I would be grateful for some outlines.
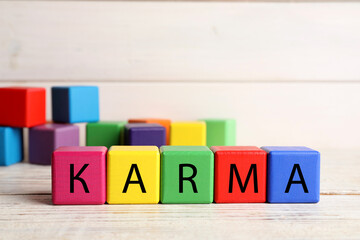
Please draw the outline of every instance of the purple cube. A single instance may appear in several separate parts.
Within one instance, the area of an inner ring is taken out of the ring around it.
[[[53,151],[62,146],[79,146],[79,127],[75,125],[67,124],[47,124],[38,126],[29,129],[29,162],[36,164],[50,165]]]
[[[153,145],[159,147],[166,145],[166,129],[162,126],[158,124],[136,123],[132,123],[130,124],[126,124],[125,127],[125,141],[126,145],[138,145],[136,146]]]

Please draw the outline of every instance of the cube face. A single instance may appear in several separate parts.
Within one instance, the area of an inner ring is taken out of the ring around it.
[[[214,156],[210,149],[205,146],[164,146],[160,148],[161,154],[161,203],[213,203],[214,165]]]
[[[171,123],[171,126],[170,145],[197,146],[205,146],[206,144],[206,126],[205,122],[204,122],[198,121],[200,122],[175,122]]]
[[[123,145],[124,143],[125,128],[124,127],[126,123],[125,121],[121,122],[104,122],[88,123],[86,126],[86,145],[89,146],[105,146],[109,148],[114,145]]]
[[[166,145],[169,145],[170,143],[170,130],[171,120],[167,119],[160,119],[146,118],[144,119],[129,119],[128,122],[131,123],[152,123],[159,124],[165,128],[166,130]]]
[[[107,171],[107,202],[110,204],[123,204],[136,203],[140,204],[151,203],[155,204],[159,202],[160,186],[160,156],[158,148],[154,146],[112,146],[108,152]]]
[[[23,157],[23,133],[21,128],[4,127],[0,127],[0,166],[8,166],[18,162],[22,161]]]
[[[47,124],[35,127],[29,129],[29,161],[30,163],[47,165],[51,164],[51,157],[54,150],[62,146],[79,146],[79,127],[74,125],[68,124]]]
[[[236,121],[232,119],[202,119],[206,124],[206,143],[208,147],[217,146],[235,146],[236,144]]]
[[[0,125],[15,127],[31,127],[43,124],[46,122],[45,116],[46,114],[46,90],[43,88],[34,88],[12,87],[7,88],[0,88]]]
[[[52,87],[52,97],[53,119],[54,122],[70,123],[85,122],[95,122],[99,121],[99,94],[98,87],[94,86],[73,86],[69,87]]]
[[[107,147],[61,147],[55,151],[54,151],[52,159],[52,188],[53,204],[104,204],[106,200],[106,159]]]
[[[215,155],[215,190],[214,199],[216,203],[243,203],[266,202],[266,171],[267,167],[266,160],[266,152],[256,147],[248,146],[250,147],[234,146],[223,146],[221,147],[215,146],[211,148]]]
[[[125,127],[125,144],[127,145],[140,146],[153,145],[159,147],[166,145],[166,129],[162,126],[158,124],[151,124],[133,123],[131,124],[126,124]]]
[[[319,201],[320,193],[320,153],[309,148],[303,147],[263,147],[261,148],[268,152],[268,177],[267,200],[270,203],[315,203]]]
[[[69,107],[70,109],[69,100],[69,87],[52,87],[51,91],[52,93],[52,118],[54,122],[65,123],[70,123],[70,114]]]

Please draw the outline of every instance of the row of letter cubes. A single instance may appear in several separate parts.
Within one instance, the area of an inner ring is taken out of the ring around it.
[[[236,145],[235,132],[235,120],[206,119],[202,121],[194,122],[172,122],[166,119],[130,119],[128,123],[124,121],[120,122],[104,122],[88,123],[86,126],[86,146],[104,146],[109,147],[115,145],[153,145],[160,147],[164,145],[168,145],[168,141],[173,145],[204,145],[208,142],[208,146],[219,145]],[[29,129],[29,159],[30,163],[50,165],[51,161],[51,155],[54,150],[61,146],[79,146],[79,127],[72,124],[44,124]],[[0,127],[0,165],[10,165],[22,160],[22,128]],[[2,151],[1,145],[7,151]]]
[[[79,146],[79,131],[76,126],[68,125],[54,124],[50,125],[46,124],[46,88],[22,87],[6,87],[0,89],[0,127],[0,158],[0,166],[7,166],[22,161],[23,157],[23,135],[22,128],[30,128],[29,147],[29,155],[32,163],[50,164],[51,158],[51,153],[59,146]],[[63,123],[88,122],[94,122],[99,120],[99,98],[98,87],[94,86],[73,86],[69,87],[52,87],[52,107],[53,121]]]
[[[273,203],[314,203],[319,201],[320,189],[320,153],[305,147],[262,147],[218,146],[209,148],[205,146],[164,146],[159,149],[155,146],[112,146],[108,152],[106,147],[62,147],[53,152],[52,165],[52,195],[54,204],[102,204],[106,202],[110,204],[155,203],[246,203],[266,202]]]

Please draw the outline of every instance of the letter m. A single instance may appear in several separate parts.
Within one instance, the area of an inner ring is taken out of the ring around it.
[[[229,189],[229,193],[232,193],[233,189],[233,176],[235,173],[236,179],[237,181],[241,191],[243,193],[245,192],[248,184],[250,180],[251,175],[253,174],[254,189],[254,193],[258,193],[258,186],[257,173],[257,169],[256,164],[251,164],[251,165],[246,178],[245,181],[245,183],[243,184],[238,171],[236,164],[231,164],[230,167]]]

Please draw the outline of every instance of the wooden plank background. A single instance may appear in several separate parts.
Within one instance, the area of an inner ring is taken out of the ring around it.
[[[360,46],[360,3],[356,2],[228,2],[174,2],[88,1],[0,1],[0,66],[1,80],[56,80],[159,81],[351,81],[360,81]]]
[[[166,117],[176,120],[188,120],[210,117],[226,117],[238,119],[238,145],[307,145],[314,148],[360,149],[360,44],[360,2],[294,2],[180,1],[139,2],[123,1],[0,1],[0,86],[18,85],[43,86],[49,90],[52,85],[89,84],[100,86],[101,120],[123,120],[132,117]],[[48,93],[48,119],[51,120],[50,97]]]

